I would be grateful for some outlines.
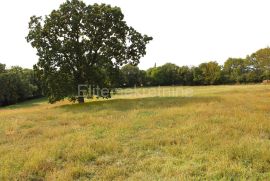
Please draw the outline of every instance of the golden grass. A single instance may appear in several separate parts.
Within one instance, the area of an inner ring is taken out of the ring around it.
[[[176,87],[163,87],[161,97],[159,88],[141,88],[136,90],[125,90],[109,100],[94,100],[83,105],[73,104],[64,101],[53,105],[47,104],[46,100],[42,99],[0,109],[0,180],[139,180],[233,180],[266,180],[270,178],[270,85],[247,85],[243,86]]]

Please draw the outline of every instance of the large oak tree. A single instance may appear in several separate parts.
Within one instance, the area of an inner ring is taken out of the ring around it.
[[[126,64],[138,65],[141,57],[146,54],[146,46],[152,38],[146,35],[142,35],[124,21],[124,16],[120,8],[104,4],[87,5],[83,2],[79,0],[69,0],[60,6],[58,10],[53,10],[49,15],[44,18],[35,16],[31,17],[29,25],[29,32],[27,39],[36,50],[39,57],[39,61],[34,67],[40,76],[43,83],[43,88],[51,103],[64,99],[65,97],[74,98],[77,92],[77,88],[79,84],[85,84],[94,86],[110,88],[115,87],[117,80],[117,75],[120,67]]]

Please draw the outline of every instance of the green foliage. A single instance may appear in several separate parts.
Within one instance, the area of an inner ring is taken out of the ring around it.
[[[217,62],[211,62],[205,63],[200,64],[199,67],[201,75],[203,78],[202,83],[205,85],[211,85],[218,84],[220,80],[221,76],[221,68],[218,64]]]
[[[0,106],[3,105],[7,105],[16,103],[27,99],[41,96],[41,90],[39,86],[35,83],[39,81],[35,78],[33,70],[27,69],[23,69],[20,67],[15,66],[17,67],[13,67],[10,69],[6,69],[0,73]]]
[[[5,64],[1,64],[0,62],[0,74],[5,72],[6,66]]]
[[[159,85],[173,85],[178,83],[178,68],[175,64],[167,63],[166,64],[158,68],[159,70],[157,74],[158,82]]]
[[[159,67],[154,67],[147,70],[147,73],[148,79],[152,85],[171,85],[180,84],[179,69],[179,67],[174,64],[170,63],[168,63],[164,65]]]
[[[159,72],[159,67],[155,67],[148,69],[146,73],[146,74],[148,78],[147,86],[148,85],[152,85],[154,86],[159,85],[159,81],[158,78],[159,80],[158,76]]]
[[[202,85],[203,83],[203,79],[202,70],[198,67],[192,67],[191,69],[193,76],[193,84],[196,85]]]
[[[247,66],[247,62],[245,59],[239,58],[229,58],[224,64],[223,72],[225,73],[226,79],[228,82],[229,83],[242,83],[246,81]]]
[[[121,68],[122,84],[124,86],[130,87],[137,86],[142,84],[142,81],[140,75],[141,77],[141,72],[137,66],[134,66],[130,64],[128,64]]]
[[[124,20],[124,16],[120,8],[104,4],[87,5],[83,2],[78,0],[68,0],[59,7],[59,9],[53,11],[43,20],[41,17],[33,16],[29,24],[29,33],[26,40],[38,51],[39,61],[36,66],[44,84],[45,92],[51,103],[58,101],[67,97],[72,97],[77,94],[77,88],[78,84],[87,84],[102,87],[112,88],[117,84],[119,67],[126,64],[137,65],[141,57],[146,54],[146,45],[152,38],[146,35],[142,35],[133,28],[127,25]]]
[[[187,66],[181,66],[183,67],[179,67],[178,70],[178,84],[183,85],[192,85],[193,83],[193,74],[191,69]]]
[[[261,82],[264,80],[270,80],[270,48],[265,48],[259,50],[251,55],[246,57],[245,59],[241,58],[230,58],[225,62],[223,66],[214,61],[203,63],[196,67],[197,66],[190,67],[186,66],[178,67],[177,65],[169,63],[158,67],[155,66],[147,70],[145,76],[141,76],[145,79],[141,81],[142,77],[138,76],[139,69],[136,67],[129,67],[135,69],[137,74],[133,73],[128,76],[124,76],[124,81],[119,85],[123,85],[123,82],[132,82],[132,84],[125,84],[128,86],[133,86],[137,82],[144,82],[143,85],[151,86],[155,86],[186,85],[206,85],[229,84],[252,83],[256,83]],[[123,67],[123,75],[125,75],[125,72],[133,72]]]
[[[220,66],[215,62],[210,62],[208,63],[204,63],[202,64],[198,67],[193,67],[189,68],[188,66],[178,67],[177,65],[169,63],[159,67],[155,67],[151,68],[146,71],[145,79],[146,81],[144,85],[148,85],[155,86],[159,85],[163,86],[174,85],[209,85],[216,84],[220,83],[221,77],[221,66]],[[138,75],[139,70],[137,67],[136,70],[137,74],[130,74],[130,76],[126,76],[126,79],[128,79],[133,82],[139,82],[138,78],[137,73]],[[123,69],[124,72],[127,69]],[[124,81],[128,82],[128,80]]]
[[[268,48],[261,49],[251,55],[248,60],[249,62],[249,66],[252,72],[254,72],[253,75],[255,76],[254,79],[256,81],[269,80],[270,78],[270,48],[266,47]]]

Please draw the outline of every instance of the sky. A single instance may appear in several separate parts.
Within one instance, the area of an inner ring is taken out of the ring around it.
[[[185,65],[198,65],[201,63],[209,61],[216,61],[221,64],[229,57],[245,57],[245,56],[270,45],[270,0],[162,0],[149,1],[143,0],[84,0],[86,4],[101,3],[105,3],[120,7],[125,15],[125,19],[128,25],[133,27],[142,34],[146,34],[154,38],[147,47],[147,55],[141,59],[140,68],[145,69],[153,67],[155,63],[159,66],[169,62],[174,63],[180,66]],[[64,0],[4,0],[0,2],[0,62],[5,64],[9,67],[13,65],[18,65],[27,68],[31,68],[38,60],[35,50],[26,42],[25,38],[28,32],[28,24],[29,20],[32,15],[43,16],[49,14],[53,9],[57,9]]]

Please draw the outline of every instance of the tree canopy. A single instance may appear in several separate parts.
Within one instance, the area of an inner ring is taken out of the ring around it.
[[[67,97],[73,98],[77,93],[77,88],[79,84],[85,84],[89,85],[109,88],[114,87],[117,83],[119,67],[127,64],[136,65],[140,62],[140,58],[146,54],[146,45],[152,40],[151,36],[143,35],[127,24],[124,20],[124,15],[119,7],[113,7],[109,5],[103,4],[86,5],[83,1],[77,0],[68,0],[59,7],[59,9],[52,11],[49,15],[44,18],[35,16],[31,17],[29,25],[29,33],[26,40],[36,49],[39,60],[35,67],[41,78],[45,88],[45,92],[51,103],[58,101]]]

